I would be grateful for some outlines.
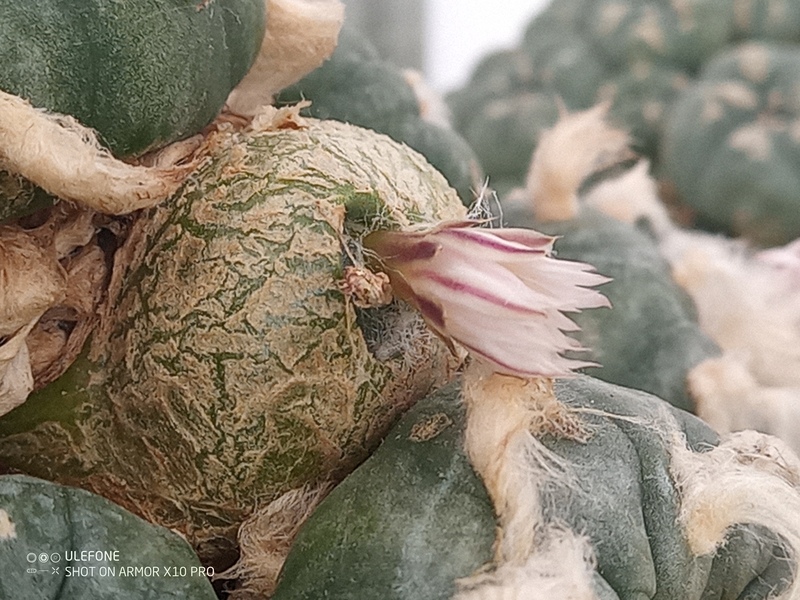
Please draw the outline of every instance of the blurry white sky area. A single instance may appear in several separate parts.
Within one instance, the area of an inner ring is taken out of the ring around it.
[[[426,0],[425,19],[424,71],[429,84],[438,91],[447,92],[465,85],[477,61],[490,51],[514,47],[519,43],[525,27],[532,17],[548,4],[549,0]]]

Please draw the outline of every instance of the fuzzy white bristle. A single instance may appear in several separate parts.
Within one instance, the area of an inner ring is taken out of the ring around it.
[[[672,450],[671,471],[681,493],[681,508],[679,518],[686,534],[690,548],[697,555],[706,555],[718,549],[724,542],[729,528],[736,524],[747,523],[761,525],[783,538],[793,558],[796,570],[800,546],[800,459],[779,439],[749,431],[745,431],[731,436],[717,447],[707,452],[694,452],[689,450],[682,439],[675,439]],[[800,578],[796,578],[778,598],[782,600],[795,600],[800,598]]]
[[[563,114],[560,120],[550,129],[543,133],[532,159],[526,182],[526,196],[532,204],[534,214],[539,221],[560,221],[573,218],[578,213],[578,192],[581,185],[588,176],[597,171],[617,163],[632,155],[629,149],[630,139],[626,131],[611,126],[607,121],[608,104],[600,104],[586,111],[570,114]]]
[[[594,568],[593,555],[588,541],[568,530],[552,529],[546,533],[547,541],[526,559],[523,564],[503,564],[493,571],[458,581],[459,590],[452,600],[596,600],[592,579]]]
[[[633,225],[644,220],[658,239],[667,235],[674,226],[671,221],[667,210],[659,196],[656,182],[649,174],[650,162],[643,158],[635,166],[616,177],[608,179],[595,186],[582,198],[582,202],[620,221]]]
[[[776,436],[783,440],[796,452],[800,453],[800,387],[773,387],[759,384],[748,369],[747,360],[737,357],[735,353],[728,353],[723,356],[709,359],[697,365],[689,374],[687,379],[690,391],[696,402],[697,415],[722,434],[751,429]]]
[[[284,88],[298,81],[305,75],[319,66],[332,54],[337,44],[339,34],[344,18],[344,5],[338,0],[264,0],[268,17],[264,39],[255,62],[247,74],[230,94],[226,103],[229,110],[235,114],[250,117],[256,114],[261,107],[271,104],[274,95]]]
[[[215,579],[238,579],[241,585],[229,595],[236,600],[258,600],[270,597],[274,592],[283,563],[301,526],[332,488],[332,484],[324,483],[317,486],[309,486],[289,491],[265,506],[258,508],[240,527],[238,537],[240,556],[238,562],[225,572],[216,575]]]

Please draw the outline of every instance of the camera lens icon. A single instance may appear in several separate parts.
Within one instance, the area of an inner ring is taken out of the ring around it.
[[[50,561],[53,563],[57,563],[61,561],[61,556],[59,553],[55,552],[50,555]]]
[[[49,557],[47,553],[40,553],[39,556],[39,561],[43,563],[47,563],[49,561]]]

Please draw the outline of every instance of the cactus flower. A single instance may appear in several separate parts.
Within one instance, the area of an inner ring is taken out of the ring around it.
[[[486,361],[495,372],[521,377],[562,376],[574,369],[595,364],[565,357],[563,352],[584,350],[577,341],[564,333],[579,327],[563,313],[610,305],[606,297],[591,287],[607,282],[608,278],[598,274],[587,264],[557,259],[552,256],[554,238],[532,230],[511,228],[503,229],[476,228],[477,221],[446,222],[430,230],[416,232],[378,231],[365,236],[364,247],[376,254],[389,278],[394,294],[416,307],[432,330],[454,350],[454,342],[461,344],[475,359]]]

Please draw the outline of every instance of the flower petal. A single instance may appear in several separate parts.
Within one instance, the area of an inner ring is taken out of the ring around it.
[[[542,255],[550,252],[554,238],[540,234],[531,230],[516,230],[522,233],[531,233],[536,235],[517,235],[501,236],[494,233],[501,230],[451,228],[445,229],[436,234],[436,238],[442,242],[453,241],[462,245],[458,248],[465,252],[480,252],[483,258],[487,260],[507,260],[524,259],[532,255]],[[475,248],[469,248],[472,244]]]
[[[431,297],[446,298],[448,305],[462,305],[470,306],[489,314],[499,311],[507,311],[519,316],[534,314],[543,316],[545,311],[534,302],[518,301],[531,299],[518,296],[530,296],[532,291],[520,284],[518,279],[505,275],[510,272],[500,268],[496,272],[486,273],[460,269],[455,265],[449,269],[437,271],[429,270],[415,271],[416,293]]]
[[[579,364],[558,355],[567,350],[577,351],[584,350],[577,341],[561,332],[578,330],[577,325],[558,310],[522,310],[514,306],[496,305],[456,290],[447,295],[428,279],[417,288],[423,293],[448,298],[436,319],[436,331],[442,336],[456,340],[475,354],[479,354],[504,373],[528,376],[534,374],[554,376],[567,374],[571,368],[578,368]],[[590,363],[579,363],[584,366]]]
[[[461,321],[456,322],[448,320],[445,314],[446,328],[449,334],[473,354],[492,364],[497,372],[524,377],[541,376],[556,377],[566,375],[573,369],[595,364],[563,357],[562,353],[568,350],[577,351],[581,350],[580,344],[551,325],[544,318],[521,321],[512,319],[487,319],[483,327],[465,327]],[[488,329],[491,335],[486,335]]]
[[[550,297],[558,298],[561,311],[577,311],[583,308],[611,307],[610,300],[592,287],[612,281],[611,279],[595,272],[593,267],[585,263],[549,258],[526,266],[526,268],[515,264],[506,265],[525,285]]]
[[[390,265],[396,262],[408,262],[420,260],[427,260],[433,257],[440,249],[440,244],[434,240],[428,239],[425,234],[402,233],[395,231],[385,231],[381,230],[369,234],[363,241],[364,245],[380,255],[383,261]]]
[[[364,238],[364,245],[379,255],[390,278],[395,295],[406,300],[420,311],[432,330],[451,346],[455,340],[463,345],[477,358],[487,362],[498,372],[523,377],[565,375],[573,369],[595,364],[563,357],[566,351],[584,351],[579,342],[565,333],[580,329],[564,312],[609,305],[608,299],[591,287],[610,281],[586,264],[561,260],[551,257],[553,237],[526,229],[476,229],[469,226],[475,223],[461,221],[444,223],[426,232],[376,232]]]
[[[549,255],[553,245],[558,238],[531,229],[517,228],[500,228],[491,230],[493,235],[497,237],[510,242],[514,242],[531,247],[540,248],[547,251]]]

